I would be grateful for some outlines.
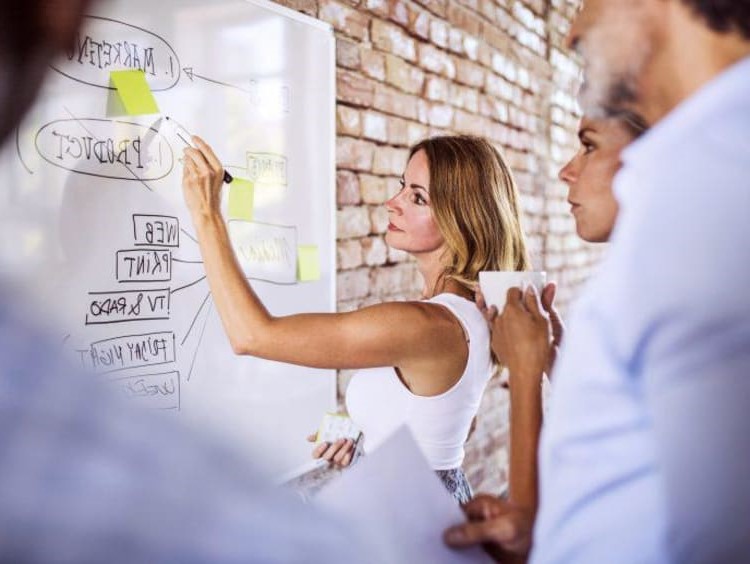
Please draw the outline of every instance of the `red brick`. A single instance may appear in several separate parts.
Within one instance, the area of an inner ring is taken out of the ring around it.
[[[512,42],[509,36],[496,26],[485,22],[482,27],[482,37],[492,46],[502,52],[509,52],[511,49],[511,44]]]
[[[465,31],[473,36],[477,36],[480,34],[481,26],[481,19],[473,12],[461,6],[457,2],[453,1],[448,3],[447,18],[448,22],[454,26]]]
[[[507,32],[518,25],[508,12],[507,6],[501,6],[503,7],[498,7],[496,11],[495,26],[492,26],[502,31]]]
[[[409,23],[409,10],[407,4],[402,0],[388,0],[389,16],[391,20],[403,27],[408,27]]]
[[[392,145],[410,145],[409,130],[409,122],[400,118],[388,117],[387,120],[387,129],[388,143]]]
[[[337,134],[342,135],[360,136],[362,131],[360,112],[356,109],[338,104],[336,108],[337,130]]]
[[[470,60],[474,61],[478,61],[479,57],[479,40],[474,36],[466,34],[463,38],[463,50],[466,55]]]
[[[346,206],[337,211],[337,237],[340,239],[345,239],[364,236],[368,234],[370,227],[370,223],[367,208],[360,206]]]
[[[484,68],[477,64],[463,59],[456,60],[456,81],[476,88],[483,86],[485,79],[485,72]]]
[[[362,136],[368,139],[382,142],[386,142],[388,140],[387,131],[387,119],[385,115],[371,111],[367,111],[362,113]]]
[[[351,300],[364,297],[370,295],[370,269],[366,267],[356,269],[337,273],[337,296],[339,300]]]
[[[491,117],[494,115],[495,111],[494,100],[491,96],[487,96],[483,94],[479,94],[479,113],[484,116]]]
[[[368,10],[372,12],[376,15],[384,18],[388,16],[389,10],[388,0],[365,0],[364,6]]]
[[[340,67],[357,70],[360,66],[360,56],[358,44],[339,37],[336,40],[336,63],[338,67]]]
[[[409,262],[381,268],[373,269],[371,273],[371,290],[373,294],[380,296],[391,296],[397,294],[412,293],[414,281],[417,275],[414,263]]]
[[[360,55],[362,71],[366,76],[382,81],[385,81],[385,55],[370,49],[362,49]]]
[[[491,63],[493,70],[509,81],[515,82],[517,77],[517,67],[509,58],[502,53],[498,52],[494,52],[492,56]]]
[[[362,266],[363,262],[363,251],[361,241],[356,239],[349,239],[345,240],[337,241],[337,268],[341,270],[346,270]]]
[[[429,122],[429,112],[431,104],[427,100],[419,99],[417,105],[418,117],[418,121],[425,124]]]
[[[375,145],[369,142],[349,137],[337,137],[336,149],[337,165],[339,168],[363,171],[368,171],[372,168]]]
[[[451,56],[447,53],[429,44],[420,44],[419,49],[419,65],[426,70],[436,73],[451,79],[455,78],[456,74],[456,69],[455,64]]]
[[[449,0],[416,0],[416,2],[438,17],[445,18],[447,11],[447,5],[449,2]]]
[[[362,257],[366,265],[371,266],[384,265],[387,259],[387,248],[382,237],[378,236],[364,238],[361,243],[362,251]]]
[[[482,114],[502,123],[508,123],[509,118],[508,103],[489,96],[482,96],[481,98]]]
[[[372,43],[379,49],[399,56],[412,62],[416,61],[416,44],[414,40],[406,35],[407,34],[395,25],[377,20],[373,20],[371,29]]]
[[[367,174],[362,174],[359,178],[363,202],[367,204],[382,204],[388,199],[389,195],[387,189],[387,183],[386,178],[379,176],[375,176]]]
[[[486,17],[490,21],[495,21],[497,16],[497,8],[495,2],[492,0],[481,0],[479,8],[480,13]]]
[[[424,97],[429,100],[434,101],[440,101],[447,102],[449,99],[449,82],[444,79],[431,75],[426,78],[424,92]]]
[[[361,41],[367,41],[369,38],[368,30],[370,18],[366,13],[360,11],[330,0],[319,0],[320,4],[318,18],[331,24],[337,31]]]
[[[491,67],[492,48],[485,42],[483,41],[479,43],[478,55],[477,59],[479,63],[486,67]]]
[[[448,24],[444,21],[436,19],[433,19],[430,24],[430,41],[437,46],[444,48],[448,48],[448,42],[449,28]]]
[[[505,100],[512,100],[512,86],[507,81],[500,77],[491,73],[486,73],[485,88],[486,92],[498,98]]]
[[[425,11],[412,9],[410,12],[410,16],[408,28],[413,34],[422,39],[429,40],[430,35],[431,23],[434,19]]]
[[[421,94],[422,88],[424,81],[424,73],[419,69],[407,63],[393,55],[386,55],[385,63],[386,77],[386,82],[410,94]]]
[[[349,171],[341,170],[337,172],[337,205],[356,205],[361,202],[360,191],[360,184],[358,176],[354,173]]]
[[[454,113],[453,107],[445,104],[430,104],[428,108],[428,113],[427,120],[430,125],[440,127],[450,127],[453,121]]]
[[[318,5],[317,0],[274,0],[274,2],[287,7],[295,11],[298,11],[304,13],[313,17],[317,17],[317,11]]]
[[[462,110],[457,110],[455,113],[455,117],[454,128],[459,132],[472,135],[477,135],[482,136],[489,131],[489,126],[485,127],[486,122],[486,118],[469,113]]]
[[[421,141],[427,137],[429,133],[428,128],[421,124],[413,122],[409,122],[408,127],[408,138],[409,136],[408,144],[413,145]]]
[[[448,100],[454,105],[473,113],[479,112],[479,93],[477,89],[465,87],[451,83],[450,87]]]
[[[376,174],[380,174],[400,176],[403,172],[407,159],[408,154],[406,150],[402,149],[387,147],[379,147],[375,150],[372,171]]]
[[[450,129],[435,127],[430,127],[428,131],[428,137],[434,137],[439,136],[452,135],[456,133],[456,132]]]
[[[448,44],[448,49],[452,52],[456,54],[462,55],[464,52],[464,34],[461,30],[454,28],[449,29]]]
[[[417,104],[418,98],[399,92],[391,87],[379,84],[375,86],[375,96],[372,104],[374,108],[389,114],[410,119],[417,119]]]
[[[455,0],[455,1],[469,9],[475,12],[479,11],[479,4],[478,0]]]
[[[375,89],[375,83],[371,80],[351,71],[343,70],[337,70],[337,100],[354,105],[367,107],[372,105],[374,99]]]

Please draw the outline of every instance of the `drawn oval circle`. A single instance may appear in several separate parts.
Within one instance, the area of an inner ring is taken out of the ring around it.
[[[35,137],[35,147],[41,157],[54,166],[80,174],[112,179],[136,181],[152,181],[159,180],[169,175],[174,165],[173,150],[167,139],[152,127],[130,122],[91,118],[56,120],[41,127]]]
[[[157,34],[142,28],[113,19],[95,16],[85,16],[83,29],[76,36],[73,47],[56,63],[52,65],[53,69],[72,80],[99,88],[114,89],[110,84],[110,71],[140,69],[145,71],[147,80],[152,91],[161,91],[170,89],[176,85],[179,80],[181,72],[179,58],[169,43]]]

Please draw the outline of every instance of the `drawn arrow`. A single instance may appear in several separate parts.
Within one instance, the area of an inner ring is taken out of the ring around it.
[[[250,91],[241,87],[227,83],[212,79],[195,73],[193,67],[185,67],[181,69],[188,77],[192,82],[195,78],[212,83],[222,86],[238,90],[247,94],[252,94]]]

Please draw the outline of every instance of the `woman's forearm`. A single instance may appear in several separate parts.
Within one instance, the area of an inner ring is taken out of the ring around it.
[[[253,351],[254,344],[264,333],[272,318],[245,278],[232,249],[226,225],[219,213],[194,217],[194,224],[196,228],[206,274],[215,305],[233,349],[237,354],[247,354]]]
[[[542,421],[541,388],[541,375],[531,375],[511,374],[510,381],[510,451],[509,474],[509,498],[512,503],[525,508],[535,514],[538,503],[538,467],[537,454]]]

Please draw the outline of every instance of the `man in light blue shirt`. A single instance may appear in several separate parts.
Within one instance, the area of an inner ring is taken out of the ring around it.
[[[635,108],[653,124],[651,131],[625,151],[615,187],[621,210],[609,255],[574,307],[566,340],[554,374],[551,408],[543,430],[540,460],[541,502],[534,531],[532,563],[710,563],[750,562],[750,267],[744,247],[750,234],[750,0],[587,0],[569,37],[586,59],[587,84],[582,96],[586,115],[600,115],[606,110]],[[491,542],[512,549],[524,533],[523,520],[500,503],[484,512],[484,521],[457,529],[458,543]]]

